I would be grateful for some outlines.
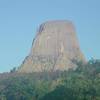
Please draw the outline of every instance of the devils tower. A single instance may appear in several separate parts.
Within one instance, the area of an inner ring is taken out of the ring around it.
[[[54,71],[58,70],[62,71],[67,70],[71,68],[75,68],[76,66],[76,64],[72,60],[85,61],[85,59],[80,49],[76,34],[75,28],[72,22],[71,21],[63,20],[59,20],[57,21],[49,21],[44,23],[40,25],[39,29],[33,41],[31,50],[28,56],[26,57],[18,71],[21,72],[37,72],[50,71]]]

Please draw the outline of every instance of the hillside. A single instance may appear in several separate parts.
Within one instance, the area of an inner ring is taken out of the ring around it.
[[[77,69],[73,71],[74,70],[64,71],[49,72],[33,73],[20,73],[20,74],[15,72],[13,73],[8,73],[0,74],[0,100],[100,100],[100,60],[91,60],[86,64],[81,63],[83,62],[77,62]]]

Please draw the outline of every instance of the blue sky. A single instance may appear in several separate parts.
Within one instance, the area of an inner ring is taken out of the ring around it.
[[[71,20],[74,24],[76,28],[77,35],[79,40],[81,49],[87,59],[89,59],[92,57],[99,59],[100,59],[100,52],[99,54],[100,48],[100,0],[0,0],[0,72],[4,72],[8,71],[14,67],[15,67],[19,66],[24,59],[28,54],[30,52],[31,44],[37,30],[37,29],[41,23],[46,21],[49,20],[59,20],[64,19]]]

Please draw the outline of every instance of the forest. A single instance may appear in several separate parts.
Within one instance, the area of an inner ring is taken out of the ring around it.
[[[10,70],[12,71],[9,73],[4,73],[0,74],[0,100],[100,100],[100,60],[96,59],[91,59],[85,64],[84,64],[81,62],[76,62],[77,64],[77,68],[74,70],[71,69],[67,71],[46,72],[36,73],[17,73],[14,68],[14,70]]]

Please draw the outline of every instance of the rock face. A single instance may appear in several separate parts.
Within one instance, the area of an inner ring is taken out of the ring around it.
[[[30,54],[26,57],[21,66],[19,70],[17,71],[22,72],[35,72],[52,71],[61,70],[61,71],[70,69],[71,68],[75,68],[77,64],[73,63],[73,60],[78,60],[85,61],[85,59],[80,49],[79,44],[77,40],[75,29],[73,24],[72,23],[72,22],[64,20],[59,20],[61,21],[49,21],[42,24],[39,29],[33,42]]]

